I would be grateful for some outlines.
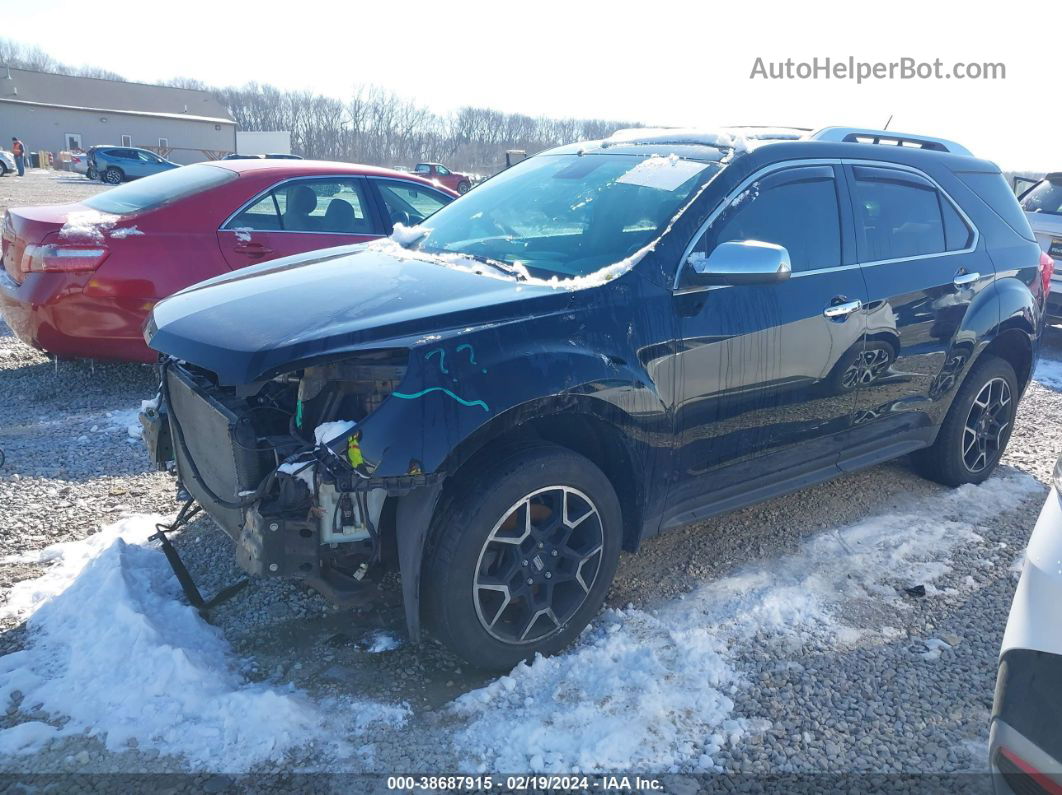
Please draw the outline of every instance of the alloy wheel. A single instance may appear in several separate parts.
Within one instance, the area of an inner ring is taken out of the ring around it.
[[[1005,379],[997,377],[990,380],[982,387],[974,400],[965,423],[962,435],[962,458],[965,466],[972,473],[980,472],[990,465],[1000,453],[1004,445],[1006,432],[1010,425],[1012,410],[1011,390]]]
[[[475,571],[473,595],[477,615],[484,630],[494,638],[508,644],[519,645],[537,643],[561,631],[586,601],[601,567],[604,538],[604,529],[598,509],[588,496],[575,488],[557,485],[539,489],[523,497],[508,509],[489,534],[481,550]]]

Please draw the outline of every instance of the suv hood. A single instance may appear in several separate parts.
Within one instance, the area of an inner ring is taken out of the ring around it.
[[[259,265],[192,286],[155,305],[144,336],[151,348],[213,371],[224,384],[250,383],[358,348],[405,347],[429,335],[433,339],[464,332],[486,324],[497,325],[570,309],[573,294],[567,290],[519,282],[483,265],[483,275],[419,255],[406,255],[396,246],[386,249],[356,246],[318,251]]]

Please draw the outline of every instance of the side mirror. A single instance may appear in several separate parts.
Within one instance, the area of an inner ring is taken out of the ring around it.
[[[725,242],[719,245],[707,256],[695,253],[687,261],[693,273],[693,281],[698,284],[715,285],[727,285],[771,283],[788,279],[791,274],[790,257],[785,247],[777,244],[752,240]]]

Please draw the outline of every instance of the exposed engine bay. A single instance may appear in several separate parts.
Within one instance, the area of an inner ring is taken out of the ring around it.
[[[372,478],[375,464],[362,455],[360,423],[384,402],[406,374],[406,350],[369,351],[353,359],[305,369],[250,385],[222,386],[211,372],[172,359],[161,365],[160,399],[146,404],[140,418],[157,466],[176,471],[179,490],[203,506],[235,541],[237,562],[251,575],[300,577],[337,605],[356,603],[365,576],[385,570],[393,561],[394,508],[387,500],[402,495],[402,484]]]

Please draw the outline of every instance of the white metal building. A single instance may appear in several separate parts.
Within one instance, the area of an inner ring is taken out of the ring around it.
[[[28,151],[59,151],[105,144],[149,148],[178,163],[189,163],[221,157],[236,150],[236,125],[225,107],[211,92],[138,83],[29,71],[0,66],[0,147],[9,148],[12,136],[18,136],[25,144]]]

